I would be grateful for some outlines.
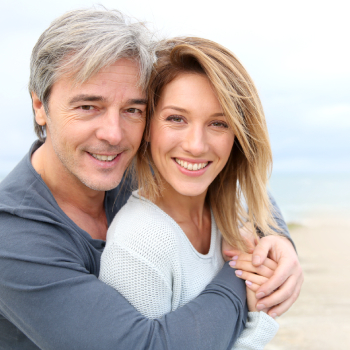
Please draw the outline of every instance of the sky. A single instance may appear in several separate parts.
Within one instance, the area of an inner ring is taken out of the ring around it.
[[[113,1],[101,0],[100,4],[108,8],[116,8],[135,19],[147,22],[158,38],[186,35],[205,37],[224,45],[236,54],[248,71],[257,85],[266,115],[274,157],[274,173],[350,173],[350,51],[349,41],[350,23],[348,16],[350,5],[347,0],[322,1],[304,0],[287,1],[273,0],[247,0],[243,1],[229,0],[203,1],[179,0],[175,1],[143,0],[125,0]],[[41,1],[12,1],[0,2],[0,74],[1,78],[0,97],[2,108],[0,115],[0,177],[6,175],[25,154],[35,139],[30,97],[27,88],[31,50],[42,32],[47,28],[52,20],[67,11],[78,8],[91,6],[98,3],[92,1],[64,0]]]

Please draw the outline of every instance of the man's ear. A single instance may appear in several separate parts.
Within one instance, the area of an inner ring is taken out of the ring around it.
[[[46,125],[47,121],[47,116],[44,107],[43,103],[41,102],[35,92],[31,92],[33,109],[35,113],[35,119],[38,124],[42,126]]]

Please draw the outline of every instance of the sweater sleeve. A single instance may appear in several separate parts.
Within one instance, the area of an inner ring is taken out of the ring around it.
[[[271,193],[270,192],[268,193],[270,202],[272,207],[272,213],[275,221],[279,228],[279,232],[287,238],[288,238],[291,243],[297,252],[296,247],[293,241],[289,232],[288,227],[284,219],[280,209],[277,203]]]
[[[272,318],[264,312],[260,311],[261,312],[249,312],[248,317],[245,328],[238,339],[234,345],[233,350],[262,350],[273,338],[277,332],[279,327],[278,323]]]
[[[164,266],[158,266],[144,256],[140,255],[133,249],[117,242],[113,241],[112,243],[107,245],[102,255],[99,279],[114,288],[120,293],[143,315],[152,319],[162,316],[172,310],[171,304],[172,298],[171,273],[166,274]],[[145,247],[145,253],[149,250]],[[162,263],[159,259],[158,262]]]

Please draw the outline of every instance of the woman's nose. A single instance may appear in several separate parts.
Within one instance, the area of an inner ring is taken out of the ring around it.
[[[202,127],[195,127],[197,128],[192,128],[188,130],[183,144],[183,149],[187,152],[191,153],[191,155],[196,156],[200,156],[204,154],[208,151],[208,146],[206,134]]]

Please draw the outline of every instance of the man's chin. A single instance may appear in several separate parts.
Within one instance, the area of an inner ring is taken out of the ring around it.
[[[111,190],[117,187],[119,184],[121,180],[122,179],[118,179],[107,181],[97,181],[99,180],[93,181],[90,179],[84,180],[86,179],[80,179],[81,182],[88,188],[92,190],[97,191],[103,192]]]

